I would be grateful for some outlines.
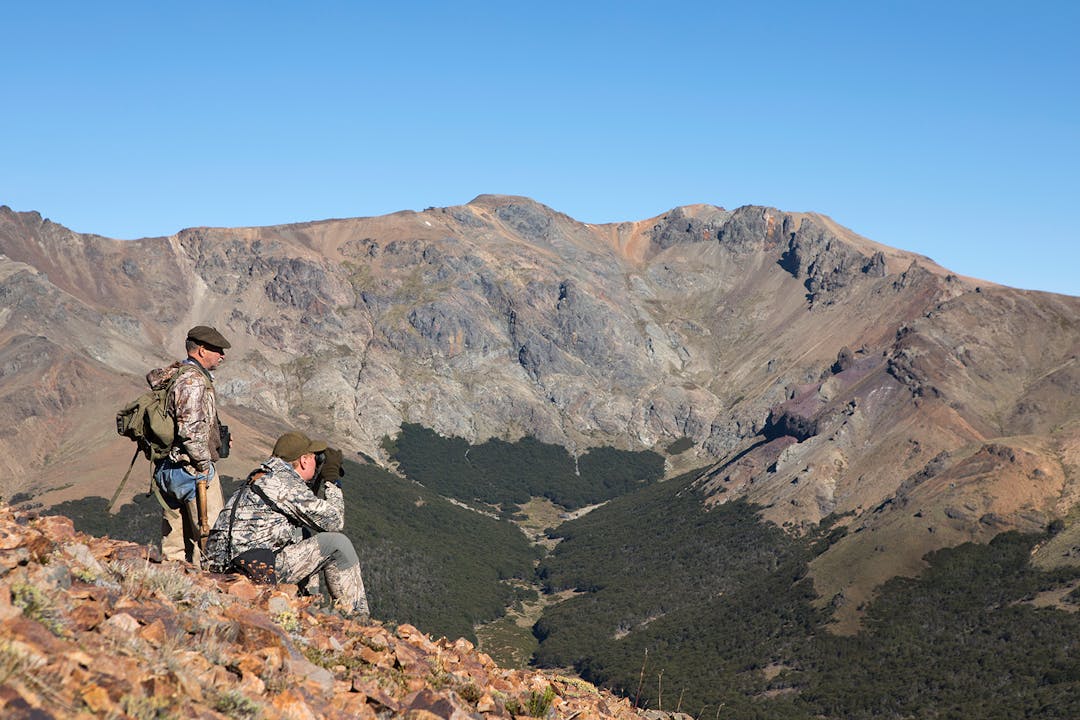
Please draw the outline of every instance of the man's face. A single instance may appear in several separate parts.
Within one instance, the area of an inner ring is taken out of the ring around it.
[[[200,345],[195,352],[195,357],[206,370],[213,371],[224,361],[225,353],[224,349],[206,345]]]

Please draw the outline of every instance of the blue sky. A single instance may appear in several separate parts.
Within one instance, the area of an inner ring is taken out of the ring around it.
[[[1017,287],[1080,295],[1080,240],[1075,216],[1080,206],[1080,3],[1070,2],[542,2],[100,2],[8,3],[3,14],[0,203],[21,211],[34,210],[75,230],[120,238],[169,235],[185,227],[266,225],[462,204],[481,193],[524,194],[580,220],[595,223],[644,219],[680,205],[703,202],[731,208],[750,203],[822,213],[876,241],[927,255],[955,272]]]

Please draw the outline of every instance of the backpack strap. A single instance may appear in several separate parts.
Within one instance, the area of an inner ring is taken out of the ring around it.
[[[236,513],[242,497],[238,497],[234,502],[230,512],[229,523],[227,533],[227,540],[225,560],[226,569],[232,561],[232,534]],[[240,489],[246,494],[249,486],[246,485]]]
[[[213,382],[213,376],[195,360],[189,357],[179,363],[179,370],[173,379],[178,378],[180,373],[184,367],[192,367],[200,371],[206,380],[212,384]]]
[[[166,411],[173,417],[175,413],[175,407],[170,408],[169,404],[171,400],[172,392],[173,388],[185,372],[187,368],[200,371],[207,380],[212,383],[212,379],[207,371],[195,362],[189,359],[178,363],[177,370],[167,382],[164,389],[165,393],[165,403]]]
[[[212,375],[195,360],[189,357],[179,362],[177,371],[173,377],[168,381],[168,385],[166,389],[166,408],[171,397],[172,386],[180,379],[181,375],[185,372],[185,368],[192,368],[202,374],[212,391],[214,388],[214,383]],[[215,428],[213,432],[219,434],[217,438],[219,446],[218,452],[221,452],[220,444],[221,440],[220,434],[221,422],[215,407],[215,415],[212,423]],[[226,452],[222,457],[228,456]],[[211,444],[214,438],[211,436]],[[212,449],[211,454],[215,454]]]

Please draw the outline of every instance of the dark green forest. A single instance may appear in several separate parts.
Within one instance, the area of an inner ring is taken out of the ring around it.
[[[808,561],[829,544],[828,529],[797,540],[756,519],[754,507],[739,501],[705,510],[688,477],[667,482],[615,501],[555,531],[565,539],[538,569],[549,590],[576,588],[584,593],[549,609],[534,629],[541,643],[536,659],[543,666],[573,665],[586,678],[635,699],[644,706],[711,716],[720,707],[727,718],[1080,718],[1080,614],[1026,604],[1037,591],[1063,587],[1080,576],[1080,570],[1040,572],[1028,563],[1031,547],[1043,537],[1005,533],[987,545],[968,544],[929,555],[930,569],[917,579],[895,579],[886,584],[867,612],[865,629],[855,637],[836,637],[821,629],[828,615],[810,606],[815,594],[805,575]]]
[[[475,638],[473,624],[499,617],[522,595],[507,580],[513,579],[530,580],[540,552],[515,525],[456,506],[428,489],[370,465],[347,464],[343,486],[346,503],[346,534],[353,539],[360,558],[373,616],[386,621],[410,623],[436,636]]]
[[[562,524],[553,534],[564,539],[538,569],[547,590],[578,589],[582,594],[549,609],[534,629],[541,642],[536,658],[542,666],[574,666],[585,678],[636,699],[642,706],[673,708],[681,696],[683,708],[696,714],[703,706],[724,703],[727,714],[752,706],[750,698],[767,690],[758,670],[776,658],[790,657],[795,642],[812,634],[823,618],[809,606],[813,588],[805,576],[813,545],[809,541],[794,541],[776,526],[758,521],[754,507],[737,501],[704,512],[701,496],[689,486],[691,474],[616,500],[578,520]],[[641,682],[643,664],[647,681]]]
[[[651,451],[633,452],[604,447],[590,448],[575,461],[565,448],[526,437],[512,443],[493,438],[475,447],[462,438],[442,436],[417,424],[403,423],[397,437],[384,439],[384,448],[406,476],[441,494],[467,502],[478,501],[488,505],[512,507],[526,502],[533,497],[544,497],[567,509],[574,509],[607,500],[661,479],[664,472],[664,457]]]
[[[930,568],[917,579],[894,578],[883,587],[879,598],[870,606],[864,632],[854,638],[828,638],[828,643],[809,643],[801,658],[803,670],[789,679],[802,689],[802,705],[830,717],[869,718],[891,717],[998,718],[1080,718],[1080,614],[1049,608],[1038,608],[1027,602],[1038,592],[1061,587],[1078,576],[1077,569],[1041,573],[1028,562],[1033,545],[1043,537],[1009,532],[997,536],[987,545],[966,544],[929,555]]]

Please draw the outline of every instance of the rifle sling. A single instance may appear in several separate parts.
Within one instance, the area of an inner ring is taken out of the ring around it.
[[[271,509],[284,515],[277,504],[273,502],[263,489],[256,484],[259,479],[267,473],[256,470],[249,477],[242,490],[246,492],[249,489],[257,494]],[[232,535],[236,512],[243,497],[238,497],[232,506],[229,519],[226,553],[226,563],[232,563]]]
[[[128,468],[121,482],[114,493],[107,508],[107,512],[112,513],[113,509],[122,490],[126,484],[129,478],[136,460],[141,452],[140,448],[137,447]]]

